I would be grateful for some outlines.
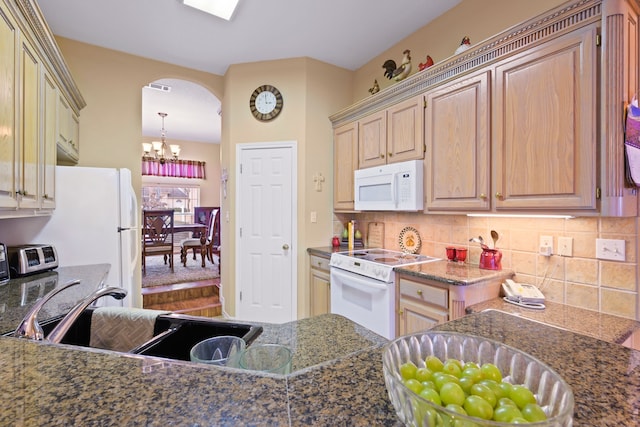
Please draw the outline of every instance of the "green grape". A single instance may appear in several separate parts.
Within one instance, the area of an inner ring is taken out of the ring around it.
[[[507,396],[509,396],[512,388],[512,384],[503,381],[499,383],[500,388],[504,391],[504,395]]]
[[[512,421],[509,421],[513,424],[529,424],[529,421],[521,417],[517,417],[510,420]]]
[[[427,368],[417,368],[415,375],[415,379],[416,379],[421,382],[427,381],[431,380],[432,374],[432,372]]]
[[[535,397],[531,391],[527,387],[523,385],[513,385],[509,395],[509,398],[515,402],[518,408],[522,409],[526,404],[531,403],[536,403]]]
[[[450,411],[458,413],[458,414],[467,415],[467,413],[461,405],[455,404],[447,404],[445,408]]]
[[[488,387],[484,385],[480,384],[475,384],[470,388],[471,395],[475,395],[482,398],[490,404],[492,408],[496,406],[497,400],[494,392]]]
[[[478,382],[483,379],[483,377],[480,368],[468,367],[469,368],[465,368],[462,372],[462,377],[469,377],[473,378],[474,383]]]
[[[463,371],[464,369],[473,368],[478,368],[479,370],[479,366],[477,363],[470,361],[468,362],[466,362],[463,366]]]
[[[448,360],[444,365],[442,371],[442,372],[450,374],[459,378],[460,378],[462,371],[460,367],[460,363],[459,361],[456,363],[450,360]]]
[[[444,405],[452,404],[459,405],[463,405],[466,397],[464,392],[462,388],[457,383],[453,382],[450,382],[443,384],[439,392],[441,400]]]
[[[503,397],[499,399],[496,405],[497,407],[511,405],[509,406],[513,406],[517,408],[517,406],[510,398],[506,397]]]
[[[539,405],[534,403],[529,403],[524,406],[521,411],[522,413],[522,417],[530,422],[534,422],[543,421],[547,419],[547,417],[545,413]]]
[[[420,382],[413,378],[404,381],[405,386],[415,393],[418,394],[421,392],[424,387]]]
[[[438,405],[441,405],[441,399],[439,393],[435,389],[423,388],[419,395],[421,397],[434,403]]]
[[[494,410],[493,417],[493,421],[506,422],[510,422],[514,418],[522,417],[523,415],[519,409],[514,405],[502,405],[504,406],[499,406]]]
[[[434,375],[433,379],[434,383],[436,386],[437,390],[440,390],[445,383],[452,382],[459,384],[460,379],[450,374],[443,373],[439,373],[436,375]]]
[[[499,383],[502,381],[502,374],[497,366],[491,363],[485,363],[480,367],[483,377],[484,378],[493,380]]]
[[[410,362],[403,363],[400,367],[400,374],[403,379],[406,380],[415,378],[416,372],[418,368],[417,367],[413,362],[409,361]]]
[[[472,377],[466,377],[464,376],[459,379],[459,383],[463,390],[466,394],[471,394],[470,391],[471,386],[475,383]]]
[[[507,395],[501,387],[500,387],[498,383],[493,380],[484,379],[484,380],[479,381],[478,384],[484,385],[486,386],[493,391],[495,395],[497,400],[504,397],[508,397],[508,393]]]
[[[451,363],[456,364],[460,369],[461,370],[463,369],[463,365],[461,361],[457,359],[453,358],[450,358],[445,360],[444,364]]]
[[[481,397],[476,395],[469,395],[465,400],[463,407],[469,416],[481,418],[487,420],[492,419],[493,415],[493,409],[491,405],[485,400]]]
[[[443,370],[444,364],[438,357],[431,355],[426,357],[425,362],[427,368],[432,372],[439,372]]]
[[[436,387],[433,381],[429,380],[427,381],[422,381],[421,383],[423,386],[423,388],[430,388],[435,390],[436,388]]]

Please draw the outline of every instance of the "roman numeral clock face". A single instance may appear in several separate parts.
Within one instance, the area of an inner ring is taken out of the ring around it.
[[[278,89],[270,85],[263,85],[255,89],[250,98],[249,104],[251,112],[256,119],[260,121],[269,121],[278,116],[282,109],[283,105],[283,98]]]

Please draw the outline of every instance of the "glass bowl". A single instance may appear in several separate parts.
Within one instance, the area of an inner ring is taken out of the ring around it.
[[[531,355],[496,341],[477,336],[448,332],[422,332],[400,337],[386,344],[383,351],[383,372],[388,394],[399,418],[407,426],[438,426],[457,425],[485,427],[509,426],[513,424],[482,419],[458,414],[419,396],[404,385],[400,372],[400,366],[411,360],[418,368],[425,367],[426,356],[435,355],[443,361],[451,358],[460,360],[464,363],[475,362],[479,365],[486,363],[493,363],[499,368],[503,376],[503,381],[527,386],[534,394],[538,403],[547,415],[547,421],[526,424],[532,426],[573,426],[574,397],[570,386],[551,368]]]

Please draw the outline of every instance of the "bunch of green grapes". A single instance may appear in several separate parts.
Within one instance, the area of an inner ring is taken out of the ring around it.
[[[435,356],[428,356],[425,360],[426,367],[418,368],[412,361],[400,365],[400,374],[406,387],[421,397],[456,413],[488,420],[517,424],[543,421],[548,418],[536,401],[534,394],[525,385],[516,385],[503,381],[502,373],[496,365],[487,362],[480,366],[473,362],[464,363],[456,359],[448,359],[444,362]],[[463,422],[455,424],[467,427]]]

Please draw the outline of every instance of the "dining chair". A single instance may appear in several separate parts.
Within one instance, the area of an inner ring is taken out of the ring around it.
[[[219,230],[220,224],[219,217],[220,209],[213,209],[210,214],[207,226],[207,234],[205,243],[204,252],[200,254],[203,258],[203,267],[205,257],[213,263],[215,263],[213,257],[214,253],[220,258]],[[185,267],[186,265],[188,252],[191,248],[193,251],[193,259],[196,259],[197,250],[202,250],[202,242],[200,238],[189,238],[191,239],[186,239],[181,242],[181,261]]]
[[[173,258],[174,244],[174,211],[170,209],[162,210],[143,210],[142,266],[143,274],[146,274],[146,256],[152,256],[163,255],[165,266],[168,262],[172,273],[174,272]]]

